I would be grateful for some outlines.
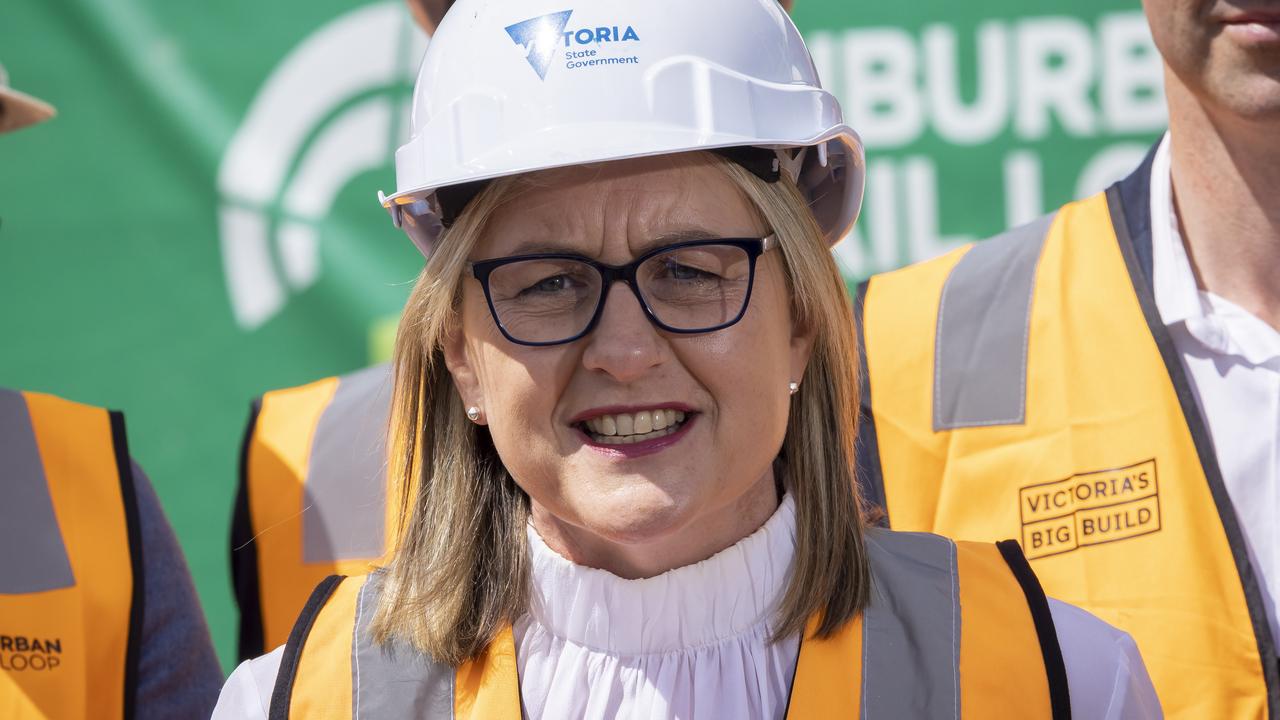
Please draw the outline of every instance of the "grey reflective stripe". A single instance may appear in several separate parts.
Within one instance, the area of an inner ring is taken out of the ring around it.
[[[385,440],[390,402],[390,382],[389,365],[383,364],[341,378],[332,400],[320,417],[310,451],[308,473],[303,486],[303,560],[308,563],[377,558],[383,554],[385,546],[386,471]]]
[[[453,718],[455,673],[452,667],[439,664],[410,649],[399,650],[374,644],[368,627],[377,604],[380,575],[375,574],[366,579],[357,598],[355,629],[352,646],[352,686],[353,718],[364,720],[419,718],[428,720]]]
[[[922,533],[906,533],[872,529],[867,532],[868,557],[872,575],[872,600],[864,615],[862,698],[861,719],[868,720],[907,718],[960,718],[959,657],[961,627],[955,543],[944,537]]]
[[[21,393],[0,387],[0,549],[0,594],[25,594],[75,586],[75,581],[53,505],[26,400]]]
[[[1021,424],[1025,422],[1027,366],[1032,296],[1039,257],[1054,215],[1049,215],[974,246],[953,268],[944,286],[939,306],[935,343],[933,425],[935,431],[972,427]]]

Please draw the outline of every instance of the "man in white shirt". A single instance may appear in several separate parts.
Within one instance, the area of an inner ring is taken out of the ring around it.
[[[1280,2],[1200,8],[1198,3],[1161,0],[1149,3],[1152,34],[1166,61],[1166,88],[1171,130],[1158,149],[1151,171],[1153,269],[1155,300],[1185,366],[1211,434],[1223,478],[1240,521],[1251,560],[1264,581],[1261,588],[1272,637],[1280,639],[1276,602],[1280,591],[1280,323]],[[1194,9],[1199,23],[1185,16]]]
[[[1280,717],[1280,610],[1280,136],[1280,1],[1145,0],[1146,15],[1165,64],[1170,131],[1136,172],[1101,195],[1068,205],[1041,221],[927,263],[873,278],[861,289],[859,306],[866,361],[860,453],[864,494],[883,506],[894,529],[933,531],[965,539],[1019,537],[1047,591],[1133,633],[1170,717]]]

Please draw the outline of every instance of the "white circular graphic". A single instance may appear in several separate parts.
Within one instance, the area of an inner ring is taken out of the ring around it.
[[[336,196],[353,176],[386,165],[401,139],[399,128],[407,128],[408,98],[388,91],[412,83],[428,39],[412,22],[401,2],[388,1],[361,7],[324,25],[291,50],[261,86],[223,155],[217,181],[220,199],[218,225],[224,271],[234,317],[241,329],[254,330],[283,310],[290,296],[310,287],[320,276],[319,225],[327,216]]]

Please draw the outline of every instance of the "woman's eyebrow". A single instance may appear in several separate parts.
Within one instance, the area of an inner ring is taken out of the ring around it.
[[[638,256],[656,248],[681,242],[714,239],[726,236],[722,233],[716,233],[702,228],[689,228],[662,233],[652,238],[637,242],[632,247],[634,254]],[[589,255],[580,244],[571,242],[560,242],[542,239],[532,239],[517,244],[506,256],[538,254],[566,254]]]
[[[663,233],[647,240],[636,243],[633,247],[633,251],[637,256],[660,247],[682,242],[715,239],[725,236],[720,233],[715,233],[705,229],[691,228]]]
[[[535,254],[569,254],[584,255],[583,248],[578,244],[543,240],[530,240],[517,244],[507,255],[511,256]]]

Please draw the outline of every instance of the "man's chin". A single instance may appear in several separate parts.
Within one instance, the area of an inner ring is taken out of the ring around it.
[[[1233,61],[1217,68],[1208,77],[1209,87],[1205,88],[1217,104],[1232,114],[1243,119],[1265,122],[1280,122],[1280,44],[1268,53],[1247,52],[1244,48],[1233,48]]]

